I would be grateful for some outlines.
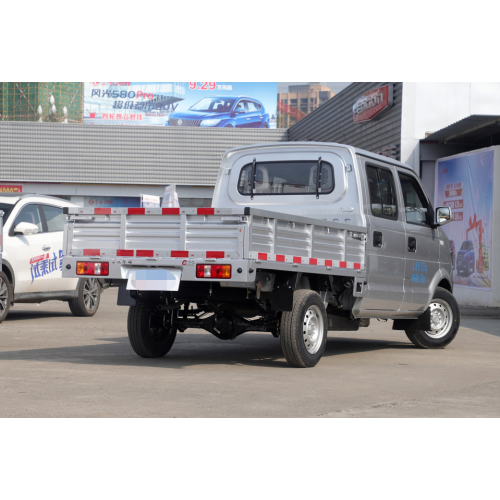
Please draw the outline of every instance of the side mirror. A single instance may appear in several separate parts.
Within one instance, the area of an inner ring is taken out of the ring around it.
[[[435,222],[436,220],[436,225],[440,226],[448,223],[452,221],[453,220],[451,208],[449,207],[438,207],[436,210],[436,215]]]
[[[38,232],[38,226],[34,224],[26,222],[20,222],[14,229],[14,233],[20,233],[24,235],[25,236],[35,234],[39,233]]]
[[[245,113],[245,110],[243,109],[235,109],[233,113],[234,115],[243,114]]]

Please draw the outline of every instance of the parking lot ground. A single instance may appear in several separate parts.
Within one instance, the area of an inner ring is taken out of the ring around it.
[[[103,295],[100,309],[93,318],[73,318],[66,303],[20,304],[12,308],[9,316],[0,326],[0,417],[500,417],[500,319],[496,317],[464,317],[457,339],[445,350],[422,350],[413,346],[402,332],[392,331],[391,322],[372,321],[372,325],[357,332],[330,333],[325,354],[318,365],[311,369],[290,368],[282,356],[279,341],[270,334],[248,333],[232,341],[221,341],[209,334],[194,330],[179,334],[171,351],[165,358],[145,360],[135,355],[128,342],[126,324],[128,308],[116,306],[116,290],[106,290]]]

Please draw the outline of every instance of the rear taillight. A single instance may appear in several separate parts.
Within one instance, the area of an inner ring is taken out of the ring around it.
[[[206,278],[227,279],[231,279],[231,265],[218,265],[208,264],[206,265],[200,264],[196,266],[196,278]]]
[[[77,262],[77,275],[96,275],[105,276],[109,275],[109,262]]]

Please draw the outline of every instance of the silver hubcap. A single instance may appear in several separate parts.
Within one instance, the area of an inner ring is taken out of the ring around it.
[[[98,285],[99,287],[98,281],[94,278],[90,278],[86,280],[84,288],[84,301],[86,308],[90,311],[94,310],[97,306],[98,292]]]
[[[311,354],[315,354],[319,349],[322,343],[324,334],[324,326],[323,317],[320,310],[317,306],[313,305],[306,312],[303,323],[303,337],[306,350]]]
[[[1,277],[0,280],[0,314],[1,314],[7,309],[8,303],[8,285]]]
[[[431,326],[431,330],[426,332],[428,336],[436,339],[444,337],[451,329],[453,321],[453,314],[450,305],[446,302],[440,299],[435,299],[430,303]]]

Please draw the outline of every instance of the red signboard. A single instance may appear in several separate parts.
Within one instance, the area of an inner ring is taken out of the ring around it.
[[[23,187],[22,185],[0,185],[0,193],[22,193]]]
[[[463,212],[453,212],[453,220],[456,221],[463,221]]]
[[[463,187],[462,189],[457,189],[445,190],[445,196],[446,198],[462,196],[463,191]]]
[[[392,83],[378,88],[367,91],[361,98],[357,100],[353,107],[353,122],[361,122],[371,120],[393,105],[393,88]]]

